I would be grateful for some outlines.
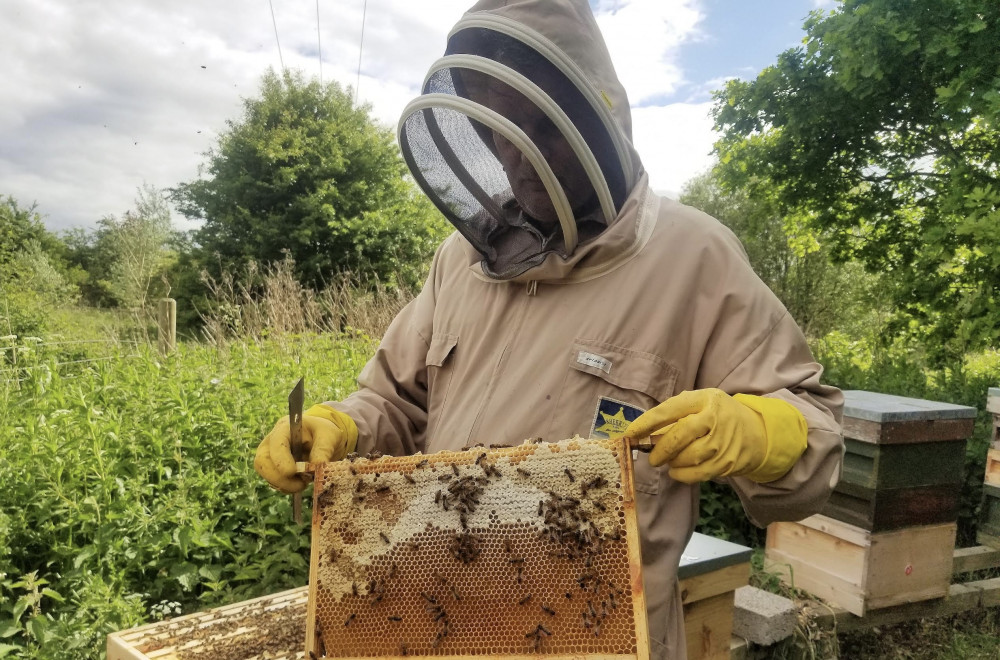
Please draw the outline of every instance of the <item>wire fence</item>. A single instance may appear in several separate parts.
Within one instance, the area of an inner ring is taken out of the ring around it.
[[[48,341],[26,341],[8,346],[0,346],[0,383],[13,384],[22,383],[32,379],[35,372],[44,371],[50,372],[74,365],[141,358],[146,356],[137,350],[143,346],[150,346],[149,341],[110,339],[95,339]],[[86,347],[88,354],[83,356],[69,354],[63,351],[76,347]],[[133,352],[109,354],[114,349],[126,348]],[[74,378],[72,374],[59,374],[63,378]],[[93,355],[94,348],[106,354]],[[107,351],[101,351],[99,347],[104,347]],[[50,347],[57,347],[53,351]]]

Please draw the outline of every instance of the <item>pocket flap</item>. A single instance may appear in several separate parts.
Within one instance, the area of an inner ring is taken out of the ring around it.
[[[639,391],[661,402],[672,395],[677,375],[677,369],[660,356],[653,354],[595,341],[578,339],[574,342],[570,359],[570,366],[575,369],[598,377],[619,388]]]
[[[457,344],[459,338],[457,335],[442,333],[433,335],[425,360],[426,365],[439,367],[443,366],[445,362]]]

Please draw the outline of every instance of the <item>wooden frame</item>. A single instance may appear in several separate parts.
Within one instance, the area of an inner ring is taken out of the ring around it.
[[[632,617],[637,653],[613,654],[592,652],[554,653],[541,653],[547,658],[570,660],[649,660],[650,653],[645,591],[643,580],[638,522],[635,507],[634,471],[632,463],[632,452],[625,439],[606,441],[616,447],[621,475],[620,479],[621,509],[625,531],[623,538],[627,546],[629,578],[631,582]],[[321,597],[317,573],[320,559],[328,549],[322,547],[320,530],[322,506],[319,499],[322,495],[322,487],[314,488],[313,523],[309,595],[306,630],[306,654],[313,653],[323,658],[322,638],[317,623],[319,619],[318,603]],[[394,461],[411,461],[415,464],[424,462],[428,458],[439,465],[448,465],[451,460],[470,453],[475,457],[477,453],[486,452],[491,461],[515,451],[519,448],[479,449],[473,447],[473,451],[453,452],[424,456],[394,457]],[[307,471],[314,473],[316,485],[326,484],[325,464],[309,465]],[[539,653],[504,653],[503,657],[527,660],[538,659]],[[435,658],[462,658],[466,660],[475,655],[434,655]],[[403,658],[401,653],[378,656],[382,658]],[[415,649],[409,648],[407,656],[420,656]],[[356,466],[359,473],[366,469],[359,462]],[[568,442],[587,442],[582,439],[575,439]],[[475,461],[460,460],[467,465]],[[384,470],[381,474],[389,474],[390,470]]]
[[[107,638],[107,660],[176,660],[180,651],[191,651],[210,642],[259,630],[258,637],[267,638],[273,637],[275,631],[269,626],[254,627],[247,617],[248,612],[265,611],[287,615],[289,625],[301,624],[306,612],[307,588],[301,587],[276,594],[262,597],[110,634]],[[268,656],[277,660],[290,660],[304,657],[304,638],[300,643],[292,647],[301,649]]]

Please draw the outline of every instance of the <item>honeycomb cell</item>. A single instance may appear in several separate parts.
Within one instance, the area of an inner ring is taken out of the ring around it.
[[[465,451],[348,461],[323,465],[316,473],[312,567],[316,649],[332,657],[370,657],[531,654],[636,654],[637,642],[631,575],[639,575],[640,559],[631,494],[622,490],[628,473],[621,461],[631,459],[619,442],[575,439],[554,443],[530,443],[508,448],[475,447]]]

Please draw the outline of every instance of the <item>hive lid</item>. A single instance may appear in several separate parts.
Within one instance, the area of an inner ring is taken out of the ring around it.
[[[715,571],[720,569],[750,561],[753,549],[734,543],[695,532],[682,553],[678,573],[678,579],[683,579]]]
[[[976,417],[977,411],[973,407],[866,391],[854,390],[845,390],[844,416],[879,423],[941,420],[948,419],[970,419]]]

